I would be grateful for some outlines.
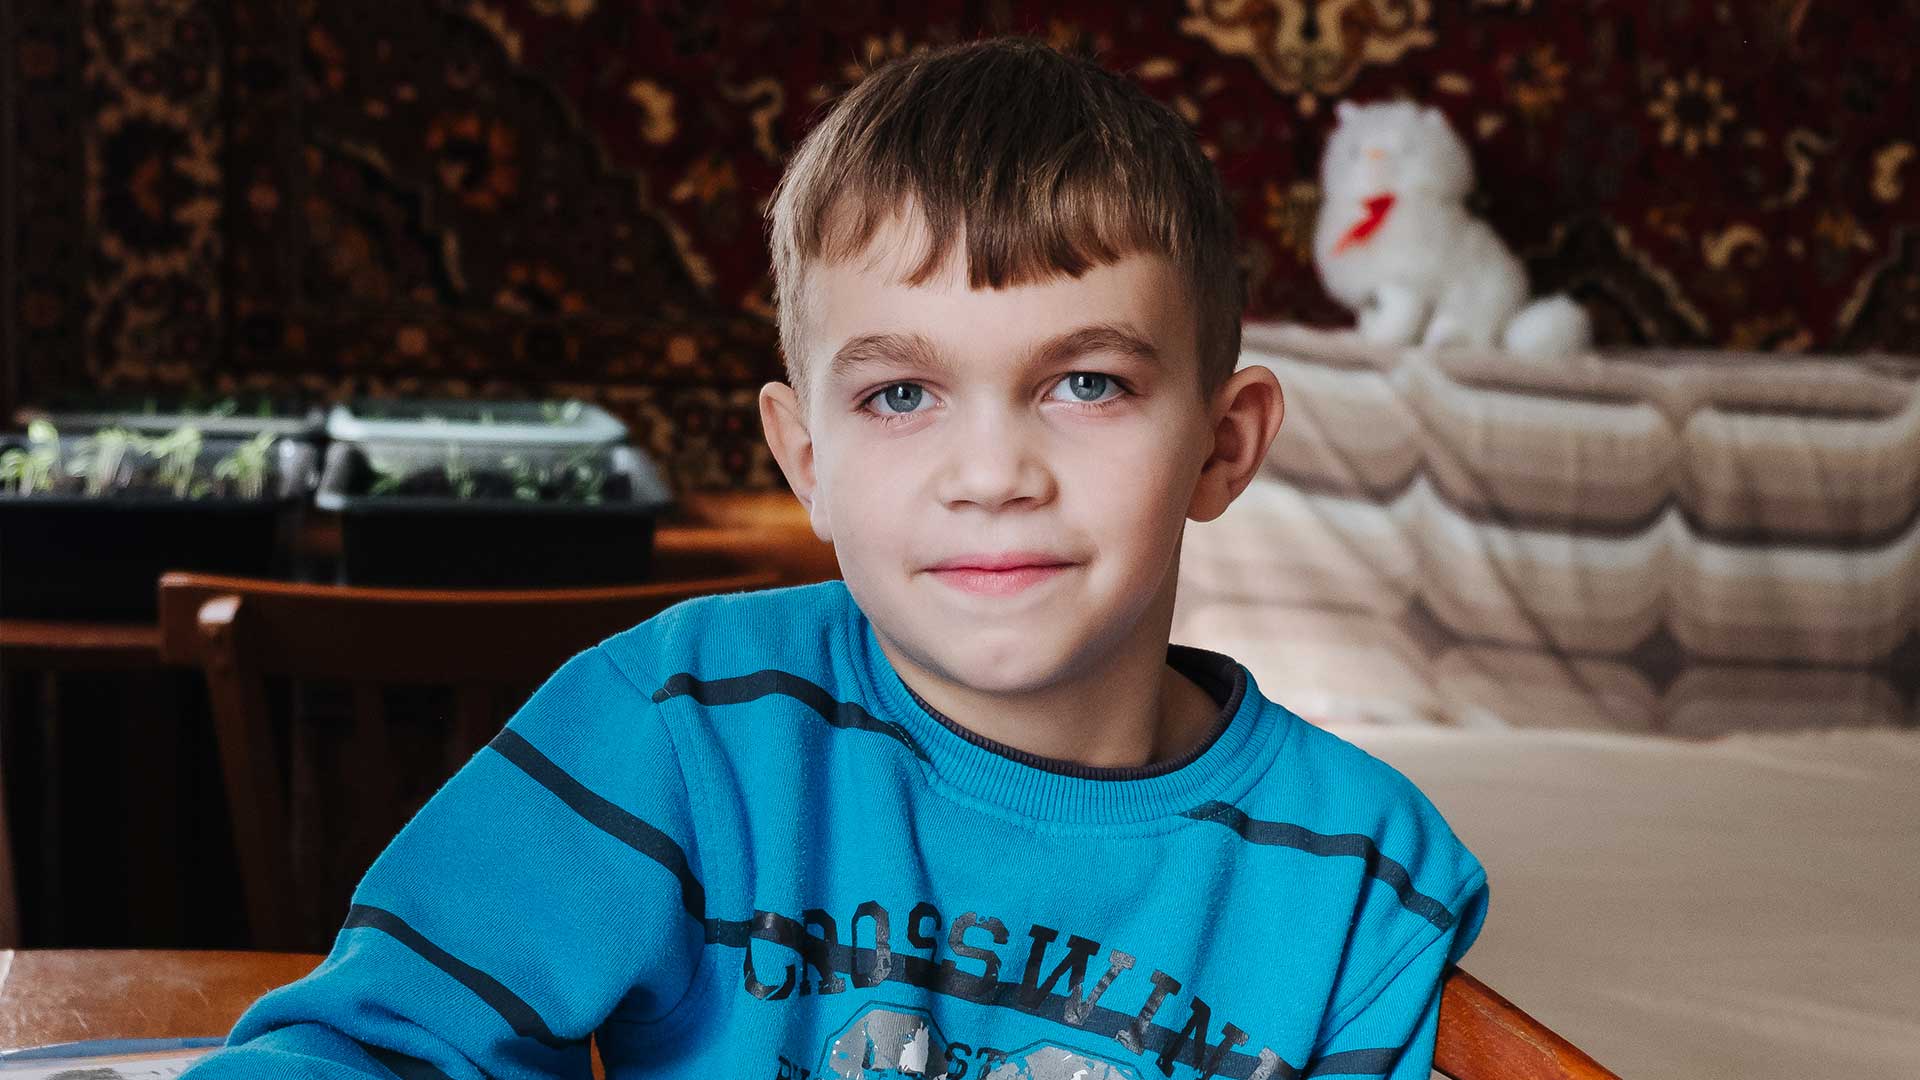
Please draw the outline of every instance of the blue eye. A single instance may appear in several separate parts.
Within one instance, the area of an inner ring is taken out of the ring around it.
[[[1118,389],[1118,383],[1110,376],[1095,372],[1073,372],[1062,378],[1061,384],[1067,386],[1076,401],[1089,404],[1100,403],[1108,389]]]
[[[880,400],[886,403],[885,413],[897,415],[913,412],[925,396],[924,388],[912,383],[899,383],[886,387],[868,400]]]

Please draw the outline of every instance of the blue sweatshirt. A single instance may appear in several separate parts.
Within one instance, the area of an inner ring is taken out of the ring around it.
[[[898,676],[842,581],[687,600],[569,659],[400,832],[361,881],[331,953],[309,977],[262,997],[189,1078],[588,1077],[590,1037],[596,1037],[611,1078],[1032,1078],[1381,1076],[1428,1080],[1442,973],[1477,937],[1489,896],[1483,869],[1426,798],[1398,771],[1264,698],[1247,669],[1217,652],[1170,644],[1167,659],[1221,703],[1214,734],[1185,758],[1134,769],[1095,768],[1036,756],[981,737],[927,705]]]

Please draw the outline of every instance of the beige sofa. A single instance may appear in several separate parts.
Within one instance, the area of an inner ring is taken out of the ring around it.
[[[1731,730],[1920,725],[1920,360],[1625,351],[1547,363],[1487,353],[1378,349],[1347,334],[1259,324],[1246,330],[1243,364],[1267,364],[1287,391],[1287,417],[1260,477],[1221,519],[1187,528],[1174,637],[1230,652],[1302,714],[1333,721],[1597,729],[1702,736]]]

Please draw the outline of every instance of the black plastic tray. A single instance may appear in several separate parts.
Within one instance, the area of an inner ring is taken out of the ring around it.
[[[150,622],[157,615],[157,579],[169,569],[252,576],[284,577],[294,573],[292,553],[314,482],[313,451],[296,440],[278,452],[272,487],[260,498],[219,497],[177,498],[162,494],[86,495],[68,494],[0,495],[0,617]],[[218,455],[247,440],[208,438],[202,456]],[[0,436],[0,450],[26,443],[21,435]]]
[[[493,588],[570,587],[644,582],[651,579],[653,542],[657,517],[671,505],[671,498],[650,462],[634,447],[602,447],[621,479],[620,494],[595,504],[483,498],[365,494],[374,476],[367,446],[335,441],[329,449],[315,504],[340,516],[341,552],[337,580],[342,584],[432,587]],[[485,465],[485,452],[468,447],[476,465]]]
[[[157,616],[157,580],[168,570],[187,570],[255,577],[286,577],[292,572],[289,555],[305,501],[296,499],[242,503],[226,500],[110,500],[68,496],[49,499],[0,499],[0,614],[6,617],[148,622]]]

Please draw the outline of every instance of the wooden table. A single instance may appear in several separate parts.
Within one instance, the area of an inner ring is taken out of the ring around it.
[[[96,623],[34,619],[0,619],[0,651],[10,663],[24,668],[66,670],[102,669],[119,670],[153,667],[159,665],[159,626],[151,624]]]
[[[0,950],[0,1050],[90,1039],[224,1036],[246,1008],[266,991],[301,978],[321,961],[320,955],[253,952],[110,950]]]
[[[225,951],[108,950],[0,950],[0,1050],[99,1039],[225,1037],[248,1006],[266,992],[305,976],[324,958],[317,954]],[[604,1077],[604,1067],[595,1045],[591,1059],[594,1077]]]
[[[259,952],[106,950],[0,950],[0,1050],[94,1039],[216,1037],[226,1035],[246,1008],[267,991],[301,978],[320,963],[321,955]],[[1619,1080],[1581,1052],[1464,971],[1452,969],[1445,980],[1435,1066],[1449,1076],[1498,1076]],[[605,1075],[596,1047],[592,1058],[595,1077]]]
[[[682,580],[726,576],[750,569],[771,568],[780,573],[783,584],[805,584],[839,576],[833,547],[814,537],[804,510],[790,493],[778,492],[689,492],[682,495],[673,515],[662,520],[656,530],[654,580]],[[160,667],[159,628],[153,623],[110,623],[33,619],[0,619],[0,653],[15,670],[55,671],[152,669]],[[333,515],[313,514],[300,543],[309,554],[339,554],[339,523]]]

